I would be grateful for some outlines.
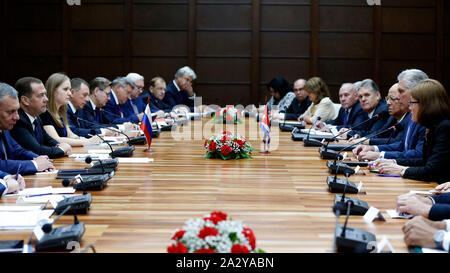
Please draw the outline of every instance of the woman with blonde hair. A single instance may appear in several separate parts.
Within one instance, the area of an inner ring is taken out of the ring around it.
[[[312,103],[305,113],[299,117],[299,121],[303,120],[305,123],[312,124],[320,117],[322,122],[325,122],[334,119],[336,115],[334,104],[331,100],[329,90],[325,82],[319,77],[313,77],[307,81],[304,88],[308,95]]]
[[[62,142],[67,143],[72,146],[80,146],[94,144],[98,144],[103,141],[97,136],[88,139],[83,137],[80,137],[72,132],[68,124],[67,111],[67,105],[71,96],[71,85],[69,77],[62,73],[54,73],[46,80],[45,87],[47,91],[48,100],[47,107],[47,111],[40,115],[42,120],[44,129],[47,133],[49,135],[58,142]]]
[[[446,169],[450,160],[450,100],[446,91],[442,84],[435,80],[428,79],[421,82],[411,90],[411,96],[410,107],[412,114],[412,120],[427,128],[426,138],[423,149],[423,154],[421,158],[405,158],[394,160],[376,160],[372,167],[377,169],[382,173],[396,175],[400,175],[404,178],[426,181],[435,181],[439,183],[443,183],[450,180],[450,173]]]

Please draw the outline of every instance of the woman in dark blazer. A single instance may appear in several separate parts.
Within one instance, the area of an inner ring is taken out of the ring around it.
[[[411,90],[411,97],[410,106],[412,114],[412,120],[427,128],[426,138],[423,150],[423,156],[420,158],[405,158],[394,160],[376,160],[372,168],[377,169],[382,173],[387,174],[400,175],[404,178],[442,183],[450,180],[450,172],[447,168],[450,161],[450,100],[443,85],[435,80],[428,79],[423,81]]]

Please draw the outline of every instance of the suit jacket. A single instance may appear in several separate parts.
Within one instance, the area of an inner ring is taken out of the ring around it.
[[[9,174],[0,170],[0,179],[2,179],[6,176],[9,175]]]
[[[404,117],[400,123],[399,124],[395,118],[391,116],[388,120],[386,124],[380,130],[380,132],[385,130],[389,128],[390,127],[396,125],[395,130],[391,130],[384,133],[374,138],[371,138],[369,144],[372,145],[380,145],[393,143],[397,142],[401,142],[405,134],[408,127],[408,125],[411,120],[411,114],[409,111]]]
[[[368,119],[368,115],[362,108],[359,101],[358,101],[352,106],[352,110],[351,110],[348,118],[348,122],[346,127],[349,128],[353,127],[358,124],[363,122]],[[341,107],[338,114],[337,118],[331,121],[327,122],[327,124],[333,125],[337,126],[338,131],[342,128],[344,128],[345,110],[343,107]],[[355,127],[354,130],[358,130],[366,128],[362,124],[361,126]]]
[[[348,133],[348,136],[352,137],[356,134],[360,135],[361,136],[366,136],[374,133],[378,131],[384,126],[388,119],[389,118],[388,107],[385,101],[383,100],[378,103],[378,104],[372,116],[372,119],[368,122],[357,129],[353,130]],[[379,114],[380,116],[378,119],[373,117]]]
[[[406,158],[398,159],[397,164],[405,166],[411,166],[405,172],[403,177],[417,180],[428,181],[435,181],[439,183],[450,181],[450,172],[447,171],[448,162],[450,162],[450,120],[443,120],[436,126],[429,129],[423,149],[422,157],[418,158],[414,158],[410,157]]]
[[[112,124],[107,124],[108,120],[106,116],[106,113],[100,108],[96,108],[96,110],[94,110],[90,102],[88,102],[84,107],[82,113],[82,117],[85,121],[86,120],[90,122],[83,122],[82,124],[91,131],[91,134],[101,134],[101,128],[112,127],[116,127],[116,125]]]
[[[300,102],[295,98],[287,109],[285,115],[285,120],[297,120],[299,116],[303,114],[309,107],[312,104],[308,96],[304,101]]]
[[[161,110],[165,112],[166,113],[168,113],[172,111],[172,108],[162,100],[161,101],[157,100],[155,96],[152,94],[150,94],[150,109],[152,113],[154,113]]]
[[[431,208],[430,212],[429,213],[429,219],[435,221],[439,221],[447,219],[450,219],[450,193],[445,193],[443,194],[431,197],[434,199],[435,203]]]
[[[78,110],[74,113],[71,108],[72,107],[67,107],[67,114],[69,126],[72,132],[79,136],[86,137],[90,138],[89,134],[93,135],[98,134],[102,133],[101,132],[100,130],[96,130],[95,126],[92,125],[80,120],[77,119],[80,118],[88,120],[85,116],[84,110],[89,103],[90,105],[89,101],[82,110]]]
[[[423,151],[423,144],[424,146],[426,128],[411,120],[410,119],[409,125],[404,128],[405,132],[403,137],[401,141],[390,144],[378,145],[379,150],[385,152],[384,158],[392,159],[407,158],[417,158],[422,157]],[[407,148],[405,150],[405,144],[407,136],[408,127],[411,127],[408,142]]]
[[[8,158],[6,161],[3,149],[4,148],[0,148],[0,170],[8,173],[13,174],[17,173],[19,166],[21,166],[19,174],[33,174],[37,172],[37,170],[34,164],[31,160],[39,156],[31,151],[24,150],[11,136],[9,131],[3,130],[5,139],[4,140],[6,151]]]
[[[50,158],[58,158],[64,156],[64,151],[56,146],[58,142],[49,136],[43,128],[41,119],[38,115],[37,119],[36,117],[39,134],[39,142],[36,138],[33,130],[33,126],[29,118],[23,109],[19,109],[18,113],[20,118],[10,132],[11,135],[20,146],[25,149],[33,152],[39,155],[46,155]]]
[[[194,112],[193,105],[194,107],[194,100],[190,99],[189,100],[189,95],[187,91],[185,90],[178,91],[173,81],[168,84],[167,83],[165,96],[163,102],[170,106],[172,110],[174,106],[179,105],[183,105],[188,106],[191,110],[191,112]]]
[[[133,107],[131,103],[131,99],[129,99],[122,105],[122,110],[124,117],[133,123],[139,123],[140,121],[138,117],[135,113]]]
[[[125,116],[123,112],[123,105],[118,105],[115,100],[113,94],[114,91],[111,90],[110,99],[107,103],[102,109],[106,111],[104,111],[104,117],[107,119],[103,121],[105,122],[103,123],[110,124],[121,124],[127,122],[131,122],[129,119],[125,118]]]

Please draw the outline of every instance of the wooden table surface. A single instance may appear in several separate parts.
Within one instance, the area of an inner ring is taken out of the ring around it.
[[[248,138],[254,148],[253,159],[223,161],[216,159],[204,159],[205,150],[203,146],[206,137],[211,136],[213,131],[221,132],[225,125],[216,125],[207,120],[195,121],[181,128],[185,136],[192,135],[186,140],[174,139],[172,132],[162,132],[160,137],[153,139],[152,146],[153,152],[145,152],[145,146],[136,146],[133,157],[152,157],[155,162],[144,164],[119,164],[114,177],[108,181],[108,185],[103,191],[92,191],[93,199],[88,215],[78,215],[79,220],[85,223],[86,229],[81,246],[92,244],[98,253],[133,252],[158,253],[165,252],[175,230],[182,227],[187,219],[200,217],[213,211],[223,211],[236,220],[240,220],[254,231],[258,247],[270,253],[316,253],[333,252],[333,235],[336,218],[332,210],[335,194],[329,192],[325,180],[329,172],[315,147],[304,147],[303,142],[291,140],[291,132],[282,132],[276,127],[272,126],[272,148],[276,148],[269,154],[260,153],[259,127],[254,119],[246,119],[244,124],[238,126],[238,131]],[[386,209],[395,209],[397,196],[413,190],[430,190],[438,184],[397,178],[379,177],[363,168],[360,172],[365,174],[351,176],[349,180],[357,184],[362,180],[366,194],[348,194],[363,200],[381,211],[386,221],[375,221],[370,224],[365,223],[362,216],[350,216],[348,226],[375,233],[378,243],[385,234],[397,252],[408,252],[401,229],[406,220],[392,219],[386,213]],[[27,187],[53,186],[61,188],[61,180],[54,179],[55,175],[25,176]],[[69,158],[56,159],[54,164],[58,170],[88,167],[85,163]],[[0,240],[13,239],[28,239],[30,230],[20,231],[0,231]],[[73,224],[73,216],[62,216],[57,225]],[[0,205],[15,204],[17,197],[5,197],[0,200]],[[73,153],[88,152],[83,148],[74,148]],[[341,215],[339,223],[344,224],[345,217]],[[226,125],[228,130],[236,129],[233,125]]]

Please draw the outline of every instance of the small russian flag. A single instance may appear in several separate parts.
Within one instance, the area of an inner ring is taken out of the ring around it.
[[[148,148],[149,150],[151,145],[152,139],[152,125],[151,127],[152,121],[152,117],[149,105],[148,103],[145,109],[144,114],[140,127],[141,129],[144,133],[146,137],[148,146]]]

